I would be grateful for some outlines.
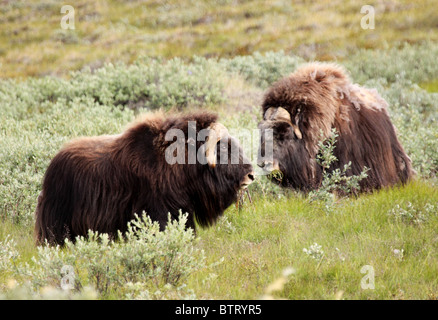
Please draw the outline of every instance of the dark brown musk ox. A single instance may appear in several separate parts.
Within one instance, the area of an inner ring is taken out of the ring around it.
[[[259,125],[261,132],[261,150],[270,143],[272,147],[272,156],[270,161],[259,155],[258,165],[269,172],[280,170],[282,174],[281,185],[305,192],[316,189],[322,184],[322,167],[315,161],[319,151],[318,142],[327,138],[332,134],[332,128],[336,129],[338,135],[335,146],[334,154],[338,160],[328,170],[341,169],[351,161],[351,168],[346,172],[347,176],[359,175],[365,167],[369,168],[368,177],[360,181],[360,191],[365,192],[400,183],[405,183],[415,175],[410,159],[405,152],[397,137],[396,130],[391,121],[387,111],[388,103],[373,89],[368,89],[352,83],[349,77],[343,68],[335,64],[314,62],[306,64],[290,75],[274,83],[266,92],[262,103],[263,119]],[[268,137],[267,132],[272,132]]]
[[[188,213],[187,227],[195,229],[195,219],[201,227],[207,227],[214,223],[233,202],[237,200],[240,189],[244,188],[254,180],[253,168],[243,153],[237,140],[229,136],[227,129],[217,121],[217,115],[205,112],[168,116],[162,113],[154,113],[134,122],[123,134],[79,138],[66,144],[52,160],[46,171],[36,211],[36,220],[35,233],[37,243],[63,244],[66,238],[72,241],[78,236],[87,236],[89,230],[106,233],[115,238],[119,229],[123,234],[127,229],[127,223],[144,211],[152,220],[158,222],[162,231],[166,227],[169,212],[172,219],[178,219],[179,212]],[[169,162],[167,156],[177,155],[181,146],[183,154],[182,161]],[[197,153],[196,161],[188,162],[190,146]],[[177,135],[168,134],[173,130],[183,133],[182,142]],[[191,130],[196,135],[188,138]],[[239,150],[238,154],[229,151]]]

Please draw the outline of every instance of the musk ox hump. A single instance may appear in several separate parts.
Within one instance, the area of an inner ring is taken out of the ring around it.
[[[341,84],[350,82],[350,78],[345,70],[342,66],[332,63],[313,62],[302,66],[293,73],[290,76],[298,80],[299,78],[302,82],[306,82],[310,80],[313,80],[317,82],[337,83]]]
[[[319,87],[315,87],[312,91],[323,96],[324,92],[324,89],[329,89],[333,96],[338,98],[341,100],[345,98],[349,100],[354,107],[359,111],[361,107],[365,107],[380,111],[385,110],[388,106],[387,102],[379,95],[376,89],[370,89],[362,87],[357,84],[353,84],[345,69],[337,64],[329,63],[313,62],[302,67],[290,76],[296,79],[301,79],[303,84],[309,84],[308,80],[313,80],[321,84]],[[337,94],[333,94],[335,90]],[[305,98],[307,101],[307,95]]]

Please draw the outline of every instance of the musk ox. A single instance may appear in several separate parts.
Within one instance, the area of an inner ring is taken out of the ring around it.
[[[261,132],[261,149],[265,148],[266,144],[271,143],[273,151],[272,162],[260,157],[257,164],[269,172],[280,170],[283,174],[281,185],[306,192],[318,188],[322,181],[322,169],[315,160],[319,151],[318,142],[329,137],[334,127],[338,133],[334,153],[337,160],[328,171],[343,167],[351,161],[351,168],[347,171],[347,175],[359,175],[365,167],[369,168],[368,177],[360,182],[360,191],[367,191],[406,182],[414,175],[410,159],[405,152],[396,135],[396,131],[388,115],[386,101],[373,89],[367,89],[352,83],[344,69],[334,64],[324,63],[308,63],[289,76],[279,80],[266,91],[262,105],[263,119],[259,125]],[[271,133],[269,138],[267,132]]]
[[[134,218],[136,213],[146,212],[152,220],[159,223],[161,230],[166,227],[169,212],[172,219],[177,219],[180,211],[188,213],[187,227],[195,228],[195,219],[202,228],[213,224],[229,205],[237,200],[238,191],[250,184],[254,180],[253,168],[243,154],[239,144],[217,120],[217,115],[204,112],[192,114],[169,116],[159,113],[147,116],[133,124],[122,134],[80,138],[67,143],[52,160],[45,174],[42,190],[38,200],[35,231],[37,243],[63,244],[66,238],[73,241],[78,236],[86,236],[89,229],[115,237],[119,229],[122,233],[127,230],[127,223]],[[188,162],[190,146],[198,156],[194,162]],[[179,161],[174,161],[173,154],[182,150]],[[173,131],[182,133],[182,144],[177,135],[168,134]],[[195,134],[194,138],[189,136],[191,131]],[[239,150],[238,154],[229,151]]]

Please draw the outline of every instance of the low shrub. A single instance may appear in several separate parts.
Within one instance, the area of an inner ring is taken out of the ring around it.
[[[32,117],[34,113],[40,113],[47,112],[53,104],[60,100],[68,102],[79,98],[83,99],[90,98],[95,102],[102,105],[123,108],[139,109],[143,108],[151,110],[155,109],[184,108],[188,106],[200,107],[211,104],[223,102],[223,73],[214,60],[208,60],[195,57],[193,63],[186,64],[177,58],[167,61],[149,58],[142,58],[132,65],[118,64],[108,64],[101,68],[94,70],[88,68],[70,74],[70,79],[63,79],[51,77],[31,78],[23,82],[18,82],[14,80],[6,80],[0,81],[0,104],[3,115],[20,119]]]
[[[334,150],[336,146],[336,138],[339,136],[336,129],[332,129],[331,136],[325,139],[324,140],[322,130],[320,140],[318,143],[319,152],[317,155],[316,162],[322,167],[322,182],[318,189],[309,192],[308,197],[310,201],[314,201],[318,200],[323,202],[325,211],[329,213],[334,210],[335,202],[335,198],[334,194],[346,195],[355,194],[360,190],[359,182],[367,177],[368,168],[364,167],[360,175],[352,175],[348,176],[347,173],[351,166],[351,161],[341,169],[330,170],[331,166],[338,160],[334,154]]]
[[[276,81],[292,72],[297,68],[299,64],[304,63],[304,59],[293,55],[287,55],[282,51],[277,52],[268,52],[264,54],[257,52],[249,56],[239,56],[229,59],[222,59],[219,63],[229,72],[238,74],[251,83],[260,87],[265,88],[272,84]]]
[[[405,79],[417,83],[435,80],[438,74],[438,66],[435,59],[438,55],[438,44],[431,42],[425,42],[421,44],[416,44],[402,43],[398,46],[376,50],[364,49],[357,50],[357,53],[350,56],[343,63],[351,73],[354,80],[359,83],[363,83],[370,79],[379,78],[383,78],[392,83]]]
[[[71,293],[65,297],[79,294],[84,290],[94,289],[100,296],[122,298],[173,298],[194,297],[194,293],[185,288],[184,282],[191,273],[207,267],[204,252],[195,246],[195,238],[192,228],[186,229],[187,215],[180,213],[179,220],[170,221],[166,229],[160,233],[158,222],[152,222],[146,214],[138,217],[129,224],[128,230],[125,235],[120,234],[117,241],[109,239],[108,235],[90,231],[87,238],[78,237],[74,243],[67,240],[64,248],[57,246],[53,247],[46,245],[38,247],[36,256],[32,257],[32,264],[22,263],[14,241],[8,238],[1,243],[0,268],[3,277],[13,279],[26,288],[25,292],[38,298],[48,288],[59,292],[67,290]],[[8,290],[3,294],[8,295]]]

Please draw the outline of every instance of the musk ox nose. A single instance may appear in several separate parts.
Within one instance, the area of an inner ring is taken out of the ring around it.
[[[240,188],[243,189],[247,188],[255,179],[255,173],[253,172],[249,172],[244,178],[240,185]]]

